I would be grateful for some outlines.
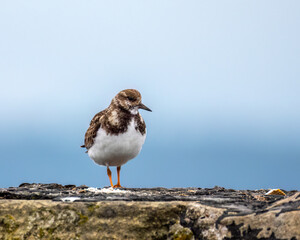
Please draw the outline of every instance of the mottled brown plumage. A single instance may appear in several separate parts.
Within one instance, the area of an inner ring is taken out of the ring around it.
[[[111,102],[110,106],[106,109],[96,114],[91,121],[88,130],[86,131],[84,143],[86,143],[80,147],[85,147],[87,150],[92,147],[95,138],[100,127],[101,127],[109,134],[116,135],[122,133],[126,131],[129,124],[133,118],[136,123],[136,130],[142,134],[146,134],[146,126],[144,121],[140,114],[132,114],[131,111],[135,107],[150,110],[141,103],[141,96],[139,92],[133,89],[128,89],[122,91],[115,96]]]
[[[96,136],[99,129],[101,125],[101,117],[103,117],[107,111],[107,109],[104,110],[96,114],[93,118],[90,123],[90,125],[87,131],[86,131],[84,143],[86,143],[80,147],[86,147],[84,148],[88,149],[93,145],[94,139]]]

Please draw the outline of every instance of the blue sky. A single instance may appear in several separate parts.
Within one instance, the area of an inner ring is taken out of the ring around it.
[[[212,187],[216,185],[238,189],[280,188],[287,189],[300,189],[299,175],[300,169],[300,79],[300,27],[299,1],[77,1],[0,1],[0,113],[0,187],[16,186],[23,182],[52,182],[100,187],[109,185],[105,167],[94,164],[79,146],[83,143],[84,134],[94,114],[107,107],[116,93],[125,88],[137,88],[142,94],[144,104],[151,108],[153,113],[142,111],[148,130],[146,142],[139,156],[125,165],[121,172],[121,184],[128,187]],[[116,170],[112,168],[115,183]]]

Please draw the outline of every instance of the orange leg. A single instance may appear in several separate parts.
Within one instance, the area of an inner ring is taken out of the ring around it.
[[[107,174],[109,178],[111,186],[111,187],[115,187],[113,185],[111,174],[111,172],[108,166],[107,167]]]
[[[117,184],[112,187],[116,188],[121,188],[122,186],[120,184],[120,174],[121,166],[118,166],[117,168],[117,172],[118,180]]]

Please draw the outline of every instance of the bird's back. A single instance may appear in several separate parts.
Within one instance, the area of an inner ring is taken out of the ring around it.
[[[96,114],[93,118],[90,123],[90,125],[85,134],[84,144],[85,142],[85,144],[80,147],[84,147],[88,150],[93,146],[95,137],[96,137],[98,131],[101,126],[101,122],[107,111],[107,109],[104,110]]]

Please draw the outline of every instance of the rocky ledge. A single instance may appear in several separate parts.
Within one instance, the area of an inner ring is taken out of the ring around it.
[[[300,191],[283,191],[285,195],[275,195],[267,194],[268,190],[236,190],[219,187],[211,188],[130,188],[116,189],[106,188],[98,189],[85,186],[50,184],[30,184],[24,183],[18,187],[0,188],[0,239],[300,239]]]

